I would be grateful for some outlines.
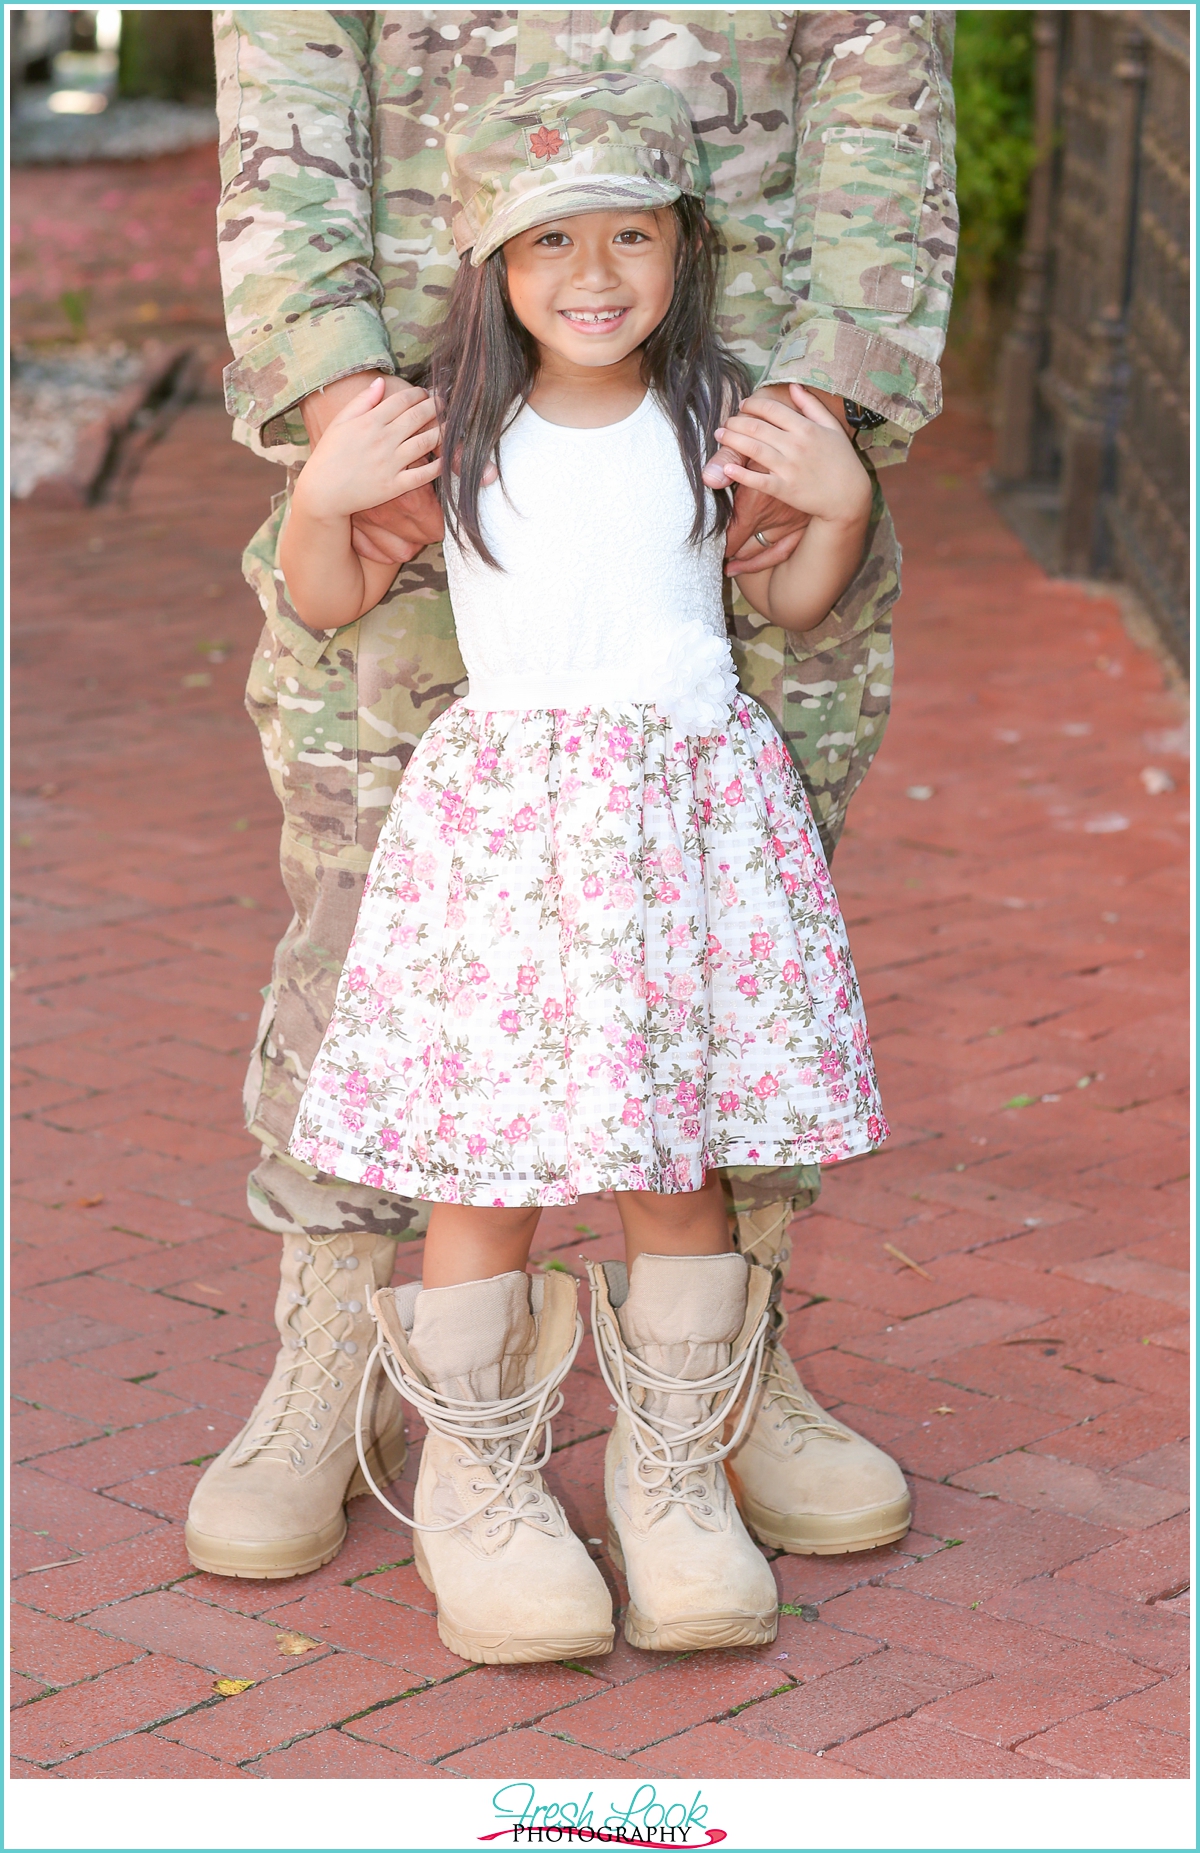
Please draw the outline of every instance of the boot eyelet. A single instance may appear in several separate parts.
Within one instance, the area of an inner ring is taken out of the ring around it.
[[[335,1378],[333,1385],[333,1389],[340,1391],[343,1387],[341,1380],[336,1380]]]

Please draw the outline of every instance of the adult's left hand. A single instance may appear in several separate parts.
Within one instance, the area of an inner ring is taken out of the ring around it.
[[[444,538],[444,521],[441,503],[431,484],[416,488],[378,507],[359,511],[352,519],[352,545],[360,557],[380,563],[405,564],[426,546]]]
[[[725,572],[728,577],[747,571],[760,571],[781,564],[795,551],[809,523],[810,517],[771,496],[740,483],[735,490],[733,515],[726,533]],[[739,409],[741,415],[754,415],[766,398],[801,407],[801,402],[790,385],[768,385],[747,396]],[[733,486],[722,465],[727,461],[754,468],[730,449],[718,448],[702,472],[707,486],[717,489]],[[812,394],[837,418],[853,442],[853,433],[847,422],[841,397],[809,387],[798,389]],[[753,536],[760,531],[771,544],[766,548]]]

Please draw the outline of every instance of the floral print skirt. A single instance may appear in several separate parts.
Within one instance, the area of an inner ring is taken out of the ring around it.
[[[722,730],[704,739],[681,734],[655,707],[483,712],[458,703],[434,722],[418,744],[380,838],[332,1017],[303,1098],[290,1150],[317,1170],[417,1199],[485,1206],[557,1205],[601,1189],[698,1190],[709,1167],[827,1163],[867,1152],[887,1137],[858,989],[839,907],[802,786],[781,739],[759,705],[739,695]]]

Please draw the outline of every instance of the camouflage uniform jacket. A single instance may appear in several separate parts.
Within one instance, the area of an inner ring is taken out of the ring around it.
[[[903,459],[912,434],[940,411],[939,363],[949,310],[956,236],[950,62],[954,16],[946,11],[407,9],[342,12],[269,8],[215,13],[221,177],[219,244],[232,361],[226,395],[238,439],[294,468],[308,445],[297,405],[310,392],[361,369],[408,372],[426,359],[456,265],[443,145],[448,124],[504,91],[562,72],[633,69],[668,81],[688,103],[703,164],[706,206],[726,245],[719,327],[759,382],[804,382],[858,400],[887,421],[859,441],[871,469]],[[243,562],[268,616],[247,692],[285,815],[283,869],[298,917],[276,960],[275,1004],[292,995],[292,1030],[278,1020],[266,1061],[285,1088],[275,1113],[250,1112],[264,1136],[283,1132],[330,1007],[363,873],[402,770],[419,736],[463,682],[438,546],[403,568],[381,606],[349,629],[315,638],[294,619],[275,560],[282,494]],[[877,486],[870,548],[861,572],[823,625],[797,639],[766,625],[735,596],[730,614],[742,685],[774,714],[803,774],[829,849],[883,732],[891,689],[890,610],[899,592],[899,557],[890,520]]]

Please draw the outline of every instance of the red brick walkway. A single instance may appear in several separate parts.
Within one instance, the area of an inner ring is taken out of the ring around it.
[[[73,330],[68,305],[91,339],[141,339],[148,335],[195,339],[209,355],[226,354],[215,233],[217,155],[215,146],[203,146],[149,160],[89,162],[73,167],[33,167],[14,170],[11,191],[11,307],[14,336],[19,343],[70,340]]]
[[[1186,1774],[1187,1393],[1186,832],[1180,708],[1154,660],[1128,642],[1111,603],[1043,578],[982,499],[979,421],[948,414],[890,483],[909,554],[894,728],[853,813],[837,867],[896,1135],[884,1154],[831,1173],[820,1209],[797,1224],[789,1342],[814,1390],[902,1461],[915,1490],[916,1528],[901,1547],[843,1559],[776,1559],[784,1615],[772,1648],[664,1660],[625,1648],[587,1666],[467,1670],[441,1647],[405,1532],[369,1499],[355,1503],[348,1546],[331,1566],[295,1583],[238,1583],[191,1572],[180,1526],[200,1465],[232,1435],[268,1365],[277,1243],[246,1220],[238,1090],[271,946],[286,921],[276,867],[277,812],[239,696],[258,611],[236,575],[236,553],[276,476],[230,446],[218,407],[194,407],[150,459],[127,510],[17,516],[15,1106],[15,1755],[25,1777],[815,1776],[1173,1776]],[[573,1374],[552,1477],[583,1537],[598,1538],[606,1396],[587,1362]],[[542,1240],[574,1266],[613,1242],[612,1205],[590,1201],[544,1218]],[[1151,797],[1139,777],[1148,765],[1169,771],[1176,788]],[[254,1682],[222,1697],[217,1679]]]

